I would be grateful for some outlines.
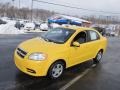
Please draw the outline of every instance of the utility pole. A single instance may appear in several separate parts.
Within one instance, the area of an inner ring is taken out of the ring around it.
[[[16,0],[12,0],[13,4],[13,8],[14,6],[14,1]]]
[[[13,6],[13,15],[12,19],[14,17],[15,19],[15,14],[14,7],[15,9],[14,1],[16,0],[12,0]]]
[[[33,0],[32,0],[31,5],[31,22],[33,19]]]
[[[21,8],[20,4],[21,4],[20,0],[18,0],[19,2],[19,18],[21,18],[20,15],[21,11],[20,8]]]
[[[19,1],[19,10],[20,8],[20,0]]]

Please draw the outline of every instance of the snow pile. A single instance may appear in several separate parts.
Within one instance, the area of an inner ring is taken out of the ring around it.
[[[72,16],[60,15],[60,17],[73,21],[75,21],[79,23],[86,22],[87,23],[91,23],[88,21],[83,19],[77,18]]]
[[[9,20],[11,19],[7,17],[1,17],[1,21],[2,20],[8,23],[12,21],[13,20]]]
[[[13,22],[9,22],[9,23],[2,25],[0,25],[0,34],[24,34],[24,31],[23,30],[19,30],[13,26],[16,24]]]

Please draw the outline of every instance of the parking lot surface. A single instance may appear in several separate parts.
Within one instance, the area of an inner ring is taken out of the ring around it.
[[[13,57],[14,51],[18,44],[25,40],[38,36],[42,33],[34,34],[30,33],[32,34],[18,35],[0,35],[0,90],[58,90],[62,87],[68,83],[73,79],[78,76],[87,69],[91,67],[92,63],[91,61],[87,62],[81,64],[66,70],[62,76],[62,77],[56,80],[51,80],[45,77],[33,77],[25,74],[19,71],[16,67],[14,63]],[[120,77],[119,79],[120,73],[120,58],[119,60],[120,54],[120,38],[114,37],[116,38],[111,38],[107,39],[109,40],[107,52],[104,56],[102,61],[101,64],[100,64],[93,68],[84,76],[76,82],[71,86],[66,89],[70,90],[112,90],[120,90],[120,85],[119,87],[120,81]]]
[[[81,90],[79,89],[84,90],[120,90],[120,38],[116,37],[112,38],[107,39],[109,40],[107,51],[105,55],[104,56],[103,60],[102,60],[101,64],[100,64],[95,68],[91,70],[91,71],[78,81],[68,88],[68,90]]]

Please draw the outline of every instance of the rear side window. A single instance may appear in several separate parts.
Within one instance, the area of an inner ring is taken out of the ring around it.
[[[98,33],[94,31],[90,30],[92,31],[89,31],[89,35],[90,41],[92,41],[100,39],[100,37]]]

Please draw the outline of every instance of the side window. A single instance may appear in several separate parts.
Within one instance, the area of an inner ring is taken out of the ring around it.
[[[76,37],[74,38],[73,42],[76,41],[80,43],[81,44],[86,42],[87,38],[86,39],[87,35],[86,32],[82,31],[83,32],[78,33]]]
[[[91,30],[90,32],[89,30],[89,35],[90,41],[98,40],[100,37],[97,32]]]

